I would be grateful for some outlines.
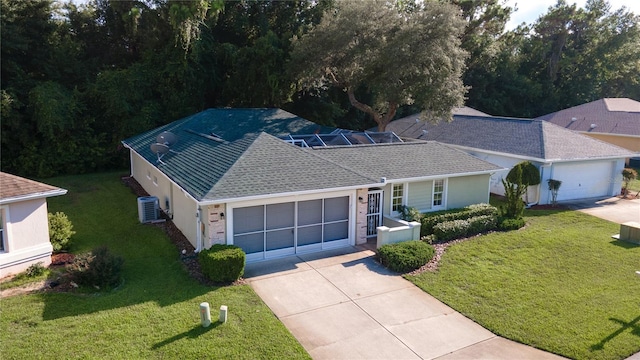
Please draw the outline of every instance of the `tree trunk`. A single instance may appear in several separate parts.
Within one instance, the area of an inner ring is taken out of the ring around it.
[[[356,108],[372,116],[373,120],[377,123],[379,132],[384,132],[386,129],[386,127],[393,118],[394,117],[398,107],[398,104],[394,102],[389,102],[389,111],[385,114],[381,114],[375,111],[373,108],[366,104],[359,102],[355,97],[354,91],[352,87],[348,85],[347,89],[347,93],[351,104]]]

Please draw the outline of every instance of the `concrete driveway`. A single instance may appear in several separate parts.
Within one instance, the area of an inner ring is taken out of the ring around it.
[[[566,204],[570,209],[577,210],[606,220],[620,224],[631,221],[640,222],[640,199],[623,199],[615,197],[604,199],[593,199],[567,203]]]
[[[373,251],[358,247],[351,247],[335,251],[306,255],[246,265],[245,276],[253,288],[314,359],[560,359],[558,356],[499,337],[435,299],[398,275],[387,270],[375,261]]]

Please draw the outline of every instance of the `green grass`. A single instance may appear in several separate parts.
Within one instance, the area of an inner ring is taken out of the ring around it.
[[[213,358],[244,359],[275,358],[310,358],[306,352],[248,285],[213,288],[201,285],[187,275],[179,258],[179,252],[161,230],[153,226],[138,224],[136,197],[128,188],[121,184],[118,173],[109,173],[49,179],[45,182],[70,190],[67,195],[49,199],[49,212],[62,211],[69,216],[77,233],[73,238],[72,252],[77,253],[88,251],[98,245],[106,245],[111,251],[124,257],[124,284],[114,291],[94,294],[45,293],[18,296],[2,299],[0,303],[0,359],[58,358],[65,359],[79,358],[140,359],[174,358],[195,359]],[[217,319],[217,311],[221,305],[227,305],[229,310],[228,321],[225,325],[216,323],[205,329],[200,326],[199,304],[206,301],[211,305],[213,319]]]
[[[527,211],[525,215],[528,225],[525,229],[506,233],[494,233],[451,246],[443,256],[439,269],[436,273],[427,272],[407,278],[426,291],[498,335],[571,358],[584,359],[622,359],[640,350],[640,278],[634,274],[640,267],[640,246],[612,240],[611,235],[619,232],[619,225],[574,211]]]

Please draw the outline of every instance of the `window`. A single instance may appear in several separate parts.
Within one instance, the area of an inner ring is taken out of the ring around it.
[[[158,186],[158,181],[157,176],[154,176],[153,179],[153,184],[157,186]]]
[[[433,207],[442,207],[444,204],[444,181],[445,180],[442,179],[438,180],[434,180],[433,185]]]
[[[149,179],[151,179],[151,174],[149,170],[148,170],[146,175],[147,179],[151,180]]]
[[[392,194],[392,202],[391,200],[392,207],[392,211],[394,212],[398,212],[403,204],[404,194],[404,184],[395,184],[393,185]]]

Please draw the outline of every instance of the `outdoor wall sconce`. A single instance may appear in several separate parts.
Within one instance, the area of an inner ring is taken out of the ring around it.
[[[220,214],[220,218],[223,219],[224,219],[225,215],[222,211]]]
[[[364,202],[364,198],[361,196],[357,198],[359,199],[358,200],[362,203]]]

